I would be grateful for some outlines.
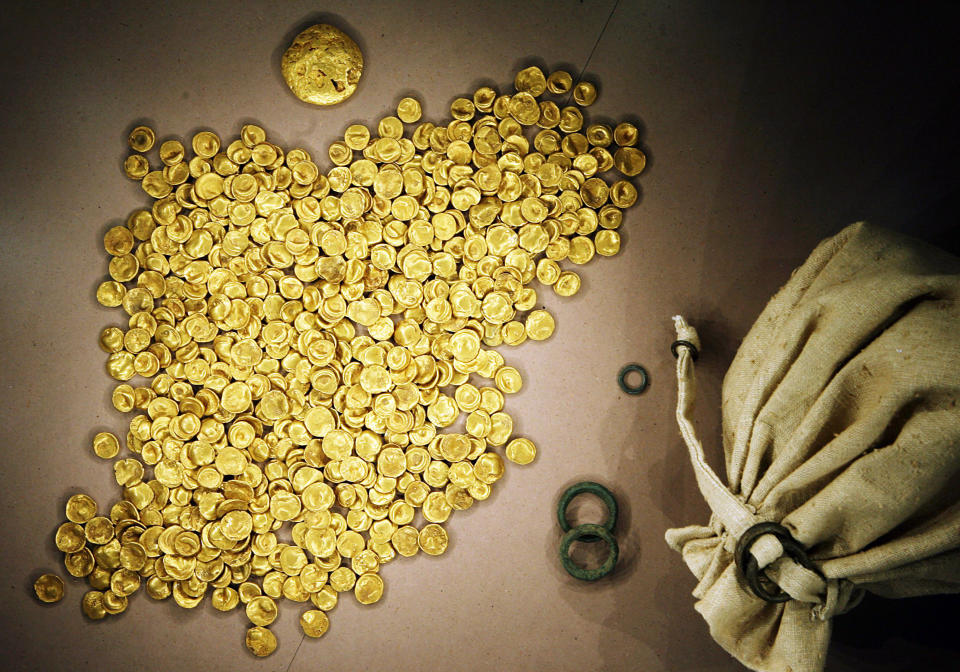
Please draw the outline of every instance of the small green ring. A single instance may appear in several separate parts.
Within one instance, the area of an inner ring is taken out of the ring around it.
[[[564,532],[571,531],[571,526],[567,518],[567,509],[573,498],[580,494],[585,493],[593,494],[601,499],[608,509],[608,516],[603,526],[608,532],[612,533],[617,521],[618,513],[618,505],[612,493],[604,486],[595,482],[585,481],[573,485],[566,490],[559,500],[557,508],[557,517],[559,525]],[[599,537],[584,537],[580,540],[588,542],[598,541]]]
[[[632,395],[638,395],[645,391],[648,385],[649,377],[645,368],[638,364],[632,363],[623,367],[619,373],[618,378],[618,383],[621,389],[626,393]],[[639,385],[635,387],[628,386],[625,379],[628,374],[635,371],[641,375],[641,381]]]
[[[606,527],[594,524],[582,524],[566,532],[560,541],[559,554],[561,563],[567,573],[577,579],[587,581],[595,581],[611,573],[618,560],[619,550],[616,540]],[[578,540],[583,541],[588,537],[595,537],[601,539],[607,543],[609,550],[608,557],[600,567],[593,569],[586,569],[575,564],[569,556],[569,549],[573,542]]]

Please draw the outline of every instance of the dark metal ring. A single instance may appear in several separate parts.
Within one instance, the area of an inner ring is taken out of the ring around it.
[[[649,380],[648,374],[644,367],[638,364],[632,363],[623,367],[619,373],[618,378],[618,383],[621,389],[626,393],[632,395],[637,395],[643,392],[647,388]],[[625,380],[626,376],[630,373],[635,371],[640,374],[641,380],[638,386],[633,387],[628,385]]]
[[[789,531],[782,525],[772,522],[762,522],[751,527],[742,534],[736,546],[734,557],[737,566],[753,594],[765,601],[773,603],[783,603],[792,599],[790,595],[783,590],[773,591],[764,584],[775,585],[759,567],[756,559],[750,552],[753,543],[762,536],[770,533],[778,539],[789,557],[804,567],[819,574],[820,572],[810,559],[802,545],[794,539]]]
[[[559,549],[559,556],[563,567],[574,578],[587,581],[593,581],[608,575],[614,568],[618,559],[619,548],[615,539],[605,526],[590,524],[582,524],[570,530],[562,537]],[[609,552],[605,561],[600,567],[593,569],[586,569],[575,564],[569,555],[569,549],[574,541],[587,541],[588,538],[601,539],[608,545]]]
[[[691,354],[693,361],[698,361],[699,351],[696,345],[689,341],[680,339],[673,342],[670,347],[674,358],[679,358],[679,347],[684,347],[688,348]]]
[[[562,494],[557,506],[557,517],[559,525],[564,532],[570,531],[571,526],[567,518],[567,508],[575,496],[585,493],[593,494],[603,501],[609,512],[606,520],[601,526],[612,533],[617,521],[618,513],[618,506],[616,500],[610,490],[596,482],[585,481],[573,485]],[[579,537],[581,541],[588,542],[598,541],[602,538],[593,534]]]

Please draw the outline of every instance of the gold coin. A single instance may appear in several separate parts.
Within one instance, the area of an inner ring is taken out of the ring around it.
[[[209,131],[199,131],[192,139],[191,145],[195,155],[199,157],[208,159],[214,157],[220,149],[221,143],[219,138],[216,134]]]
[[[573,91],[573,98],[576,103],[581,106],[588,106],[594,103],[597,97],[596,87],[592,83],[581,81],[574,86]]]
[[[309,610],[301,614],[299,621],[302,631],[307,636],[314,638],[320,637],[328,631],[329,627],[329,618],[324,611],[316,610]]]
[[[116,436],[108,432],[100,432],[94,437],[93,444],[94,453],[99,457],[105,459],[112,459],[118,455],[120,448],[119,442]]]
[[[173,190],[172,185],[164,179],[164,175],[162,171],[151,171],[145,175],[141,181],[142,189],[153,198],[158,199],[168,196]]]
[[[614,154],[614,165],[620,172],[629,177],[635,176],[642,172],[645,167],[646,161],[644,153],[637,148],[629,147],[620,147]]]
[[[113,538],[115,532],[113,523],[109,518],[102,516],[98,516],[90,519],[85,525],[84,528],[85,537],[88,542],[95,544],[105,544]]]
[[[131,179],[140,180],[147,175],[150,169],[149,161],[142,154],[132,154],[125,159],[123,166],[125,175]]]
[[[369,572],[360,575],[357,579],[354,588],[354,593],[358,602],[365,605],[373,604],[381,599],[384,587],[384,583],[381,577],[377,573]]]
[[[620,251],[620,236],[617,231],[604,229],[597,233],[595,239],[596,253],[602,256],[614,256]]]
[[[370,140],[370,132],[368,128],[361,124],[355,124],[348,127],[344,133],[344,142],[349,149],[353,150],[360,151],[365,150]]]
[[[403,123],[416,123],[421,117],[422,112],[420,103],[416,99],[409,97],[405,97],[398,102],[397,109],[397,116]]]
[[[537,263],[536,272],[536,276],[539,281],[545,285],[552,286],[557,280],[560,274],[560,268],[556,261],[545,257]]]
[[[565,133],[575,133],[581,129],[584,121],[583,114],[578,108],[571,106],[566,106],[560,112],[560,117],[558,123],[558,127]]]
[[[591,239],[585,236],[576,236],[570,242],[570,248],[567,257],[571,262],[580,265],[587,263],[593,258],[595,251],[594,243]]]
[[[220,404],[223,409],[232,413],[240,413],[246,410],[250,407],[252,400],[252,394],[249,386],[245,382],[238,381],[229,384],[225,386],[221,395]]]
[[[432,523],[425,526],[420,530],[418,541],[420,549],[430,555],[441,555],[447,550],[449,538],[446,531],[442,526]]]
[[[82,612],[91,620],[100,620],[106,617],[107,613],[104,607],[103,600],[103,592],[90,590],[85,593],[81,601]]]
[[[261,626],[266,626],[274,622],[278,614],[277,604],[269,596],[259,596],[250,600],[246,605],[246,614],[248,618],[254,625]]]
[[[98,508],[96,502],[89,496],[81,492],[70,497],[66,504],[66,516],[69,521],[80,524],[85,523],[95,516]]]
[[[483,453],[477,460],[474,470],[476,476],[482,483],[491,484],[503,477],[504,469],[503,461],[497,453]]]
[[[239,594],[234,588],[227,586],[214,589],[211,595],[211,602],[215,609],[219,611],[230,611],[237,607],[239,603]]]
[[[429,494],[424,502],[422,512],[425,519],[432,523],[441,523],[447,521],[453,509],[442,493],[438,491],[434,491]]]
[[[391,543],[398,553],[406,558],[415,555],[419,550],[419,532],[415,527],[408,525],[404,525],[396,530],[391,537]]]
[[[553,334],[555,327],[555,322],[553,317],[547,310],[536,310],[530,312],[527,317],[525,325],[525,330],[527,335],[530,339],[540,341],[548,338]]]
[[[258,657],[266,657],[273,653],[277,647],[277,641],[276,637],[270,630],[265,627],[259,626],[253,626],[247,630],[245,638],[245,644],[249,651]]]
[[[131,149],[140,153],[149,151],[154,145],[156,138],[155,132],[150,128],[146,126],[136,126],[130,133],[128,137],[128,143]]]
[[[519,465],[526,465],[532,462],[536,456],[536,447],[534,443],[526,438],[515,438],[508,443],[505,450],[506,458]]]
[[[475,111],[475,107],[471,99],[460,97],[452,101],[450,108],[451,116],[455,119],[461,121],[468,121],[473,118]]]
[[[622,211],[613,205],[605,205],[598,213],[598,221],[600,226],[607,229],[617,229],[622,223]]]
[[[169,140],[162,143],[159,150],[159,155],[161,160],[165,165],[170,166],[180,163],[183,159],[185,150],[183,144],[177,140]]]
[[[508,106],[510,116],[522,125],[531,125],[536,123],[540,116],[540,108],[534,96],[526,92],[519,92],[511,97]]]
[[[145,548],[139,543],[135,542],[123,543],[120,552],[120,565],[125,569],[133,571],[139,571],[146,565],[148,557]]]
[[[622,122],[615,127],[613,134],[614,143],[622,147],[633,146],[639,141],[639,131],[636,126],[628,122]]]
[[[83,528],[79,524],[72,522],[68,522],[60,525],[55,535],[55,543],[58,549],[65,553],[72,553],[77,552],[84,548],[86,541]]]
[[[131,595],[139,589],[140,585],[140,576],[134,571],[126,569],[119,569],[111,575],[110,586],[112,592],[118,595],[125,596]]]
[[[64,565],[68,573],[72,576],[79,578],[87,576],[92,572],[95,566],[95,559],[89,548],[85,548],[76,552],[66,554],[64,558]]]
[[[627,208],[633,205],[637,200],[638,196],[638,192],[635,186],[631,183],[624,180],[620,180],[612,184],[610,188],[610,199],[613,204],[620,208]]]
[[[324,106],[340,103],[352,95],[355,91],[363,70],[363,57],[357,44],[347,35],[331,25],[320,24],[307,28],[295,37],[291,45],[283,54],[281,67],[284,78],[293,93],[300,99],[311,104]]]
[[[102,591],[110,588],[110,581],[112,574],[111,570],[98,566],[88,575],[87,579],[91,588]]]
[[[610,145],[613,140],[613,133],[609,126],[602,124],[591,124],[586,131],[586,137],[590,145],[604,148]]]
[[[121,305],[126,292],[124,286],[118,282],[112,280],[101,283],[98,288],[96,293],[97,301],[102,305],[106,307],[116,307]]]
[[[116,327],[107,327],[101,333],[99,341],[102,350],[108,353],[115,353],[123,349],[124,345],[124,331]]]
[[[488,444],[496,446],[501,445],[507,441],[512,433],[513,429],[513,422],[512,417],[502,412],[498,412],[491,415],[491,430],[486,439]]]
[[[609,187],[603,179],[594,177],[586,180],[580,188],[580,194],[584,204],[591,208],[598,208],[605,204],[609,195]],[[622,149],[617,152],[623,151]]]
[[[247,511],[235,510],[227,512],[221,519],[220,526],[222,534],[228,539],[234,541],[241,541],[247,538],[251,533],[253,526],[253,520],[251,515]]]
[[[223,193],[224,179],[216,173],[210,172],[202,175],[195,180],[193,187],[194,193],[200,198],[206,200],[212,199]]]
[[[499,390],[495,388],[485,387],[480,390],[481,395],[480,408],[488,413],[492,414],[498,412],[503,408],[504,402],[503,393]]]
[[[354,587],[356,579],[355,573],[348,567],[341,566],[330,573],[329,582],[333,589],[339,592],[345,592],[350,590]]]
[[[567,71],[559,70],[551,73],[547,79],[546,86],[550,93],[557,95],[561,95],[569,92],[573,83],[572,76]]]
[[[162,580],[156,576],[152,576],[147,582],[146,593],[153,599],[158,600],[167,599],[173,593],[169,583]]]
[[[495,382],[498,389],[507,394],[518,393],[522,386],[522,378],[518,370],[511,366],[503,366],[497,372],[495,376]]]
[[[554,285],[554,289],[559,296],[569,297],[574,295],[580,290],[581,282],[579,275],[572,271],[565,271],[560,273],[556,283]]]
[[[113,390],[111,397],[112,402],[115,409],[123,413],[129,412],[133,410],[136,404],[136,393],[133,387],[126,383],[122,383]]]
[[[130,253],[134,245],[134,238],[130,230],[123,226],[116,226],[107,231],[104,237],[104,248],[110,254],[116,256],[121,256]]]
[[[104,591],[101,599],[103,607],[107,614],[116,615],[125,611],[128,605],[128,600],[126,595],[119,595],[110,590]]]
[[[64,585],[62,580],[58,575],[47,573],[38,577],[34,583],[34,588],[37,599],[45,603],[52,603],[60,601],[63,597],[64,591]]]
[[[530,66],[520,71],[516,74],[514,84],[516,91],[528,93],[535,97],[540,96],[547,88],[547,81],[541,69],[536,66]]]
[[[312,594],[310,598],[311,602],[319,609],[323,611],[329,611],[336,607],[338,600],[338,594],[331,585],[326,585],[317,593]]]

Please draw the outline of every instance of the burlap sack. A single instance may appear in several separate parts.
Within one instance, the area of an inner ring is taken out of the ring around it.
[[[679,392],[677,418],[702,492],[713,513],[709,525],[668,530],[666,537],[699,580],[693,594],[715,640],[747,667],[764,671],[812,672],[823,669],[833,617],[853,607],[865,590],[891,598],[960,590],[960,259],[913,239],[864,224],[854,224],[821,244],[769,303],[744,340],[724,380],[722,392],[723,441],[727,486],[709,469],[689,418],[693,397],[693,349],[676,343]],[[738,539],[764,530],[753,526],[764,521],[780,523],[796,543],[781,534],[761,534],[741,557],[741,566],[755,563],[765,595],[781,592],[779,604],[760,599],[735,561]],[[695,331],[677,317],[678,338],[700,347]]]

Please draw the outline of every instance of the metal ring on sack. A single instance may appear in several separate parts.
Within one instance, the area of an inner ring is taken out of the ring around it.
[[[792,599],[790,595],[781,589],[777,592],[772,591],[767,585],[776,585],[759,567],[757,559],[749,552],[755,541],[766,534],[771,534],[779,540],[787,556],[805,568],[820,574],[819,570],[811,561],[802,545],[794,539],[789,531],[782,525],[772,522],[762,522],[751,527],[743,533],[738,541],[734,555],[735,563],[753,594],[764,601],[772,603],[783,603]]]
[[[689,341],[680,339],[673,342],[670,347],[674,358],[679,358],[679,347],[685,347],[689,349],[693,361],[696,362],[699,355],[699,351],[696,345]]]

